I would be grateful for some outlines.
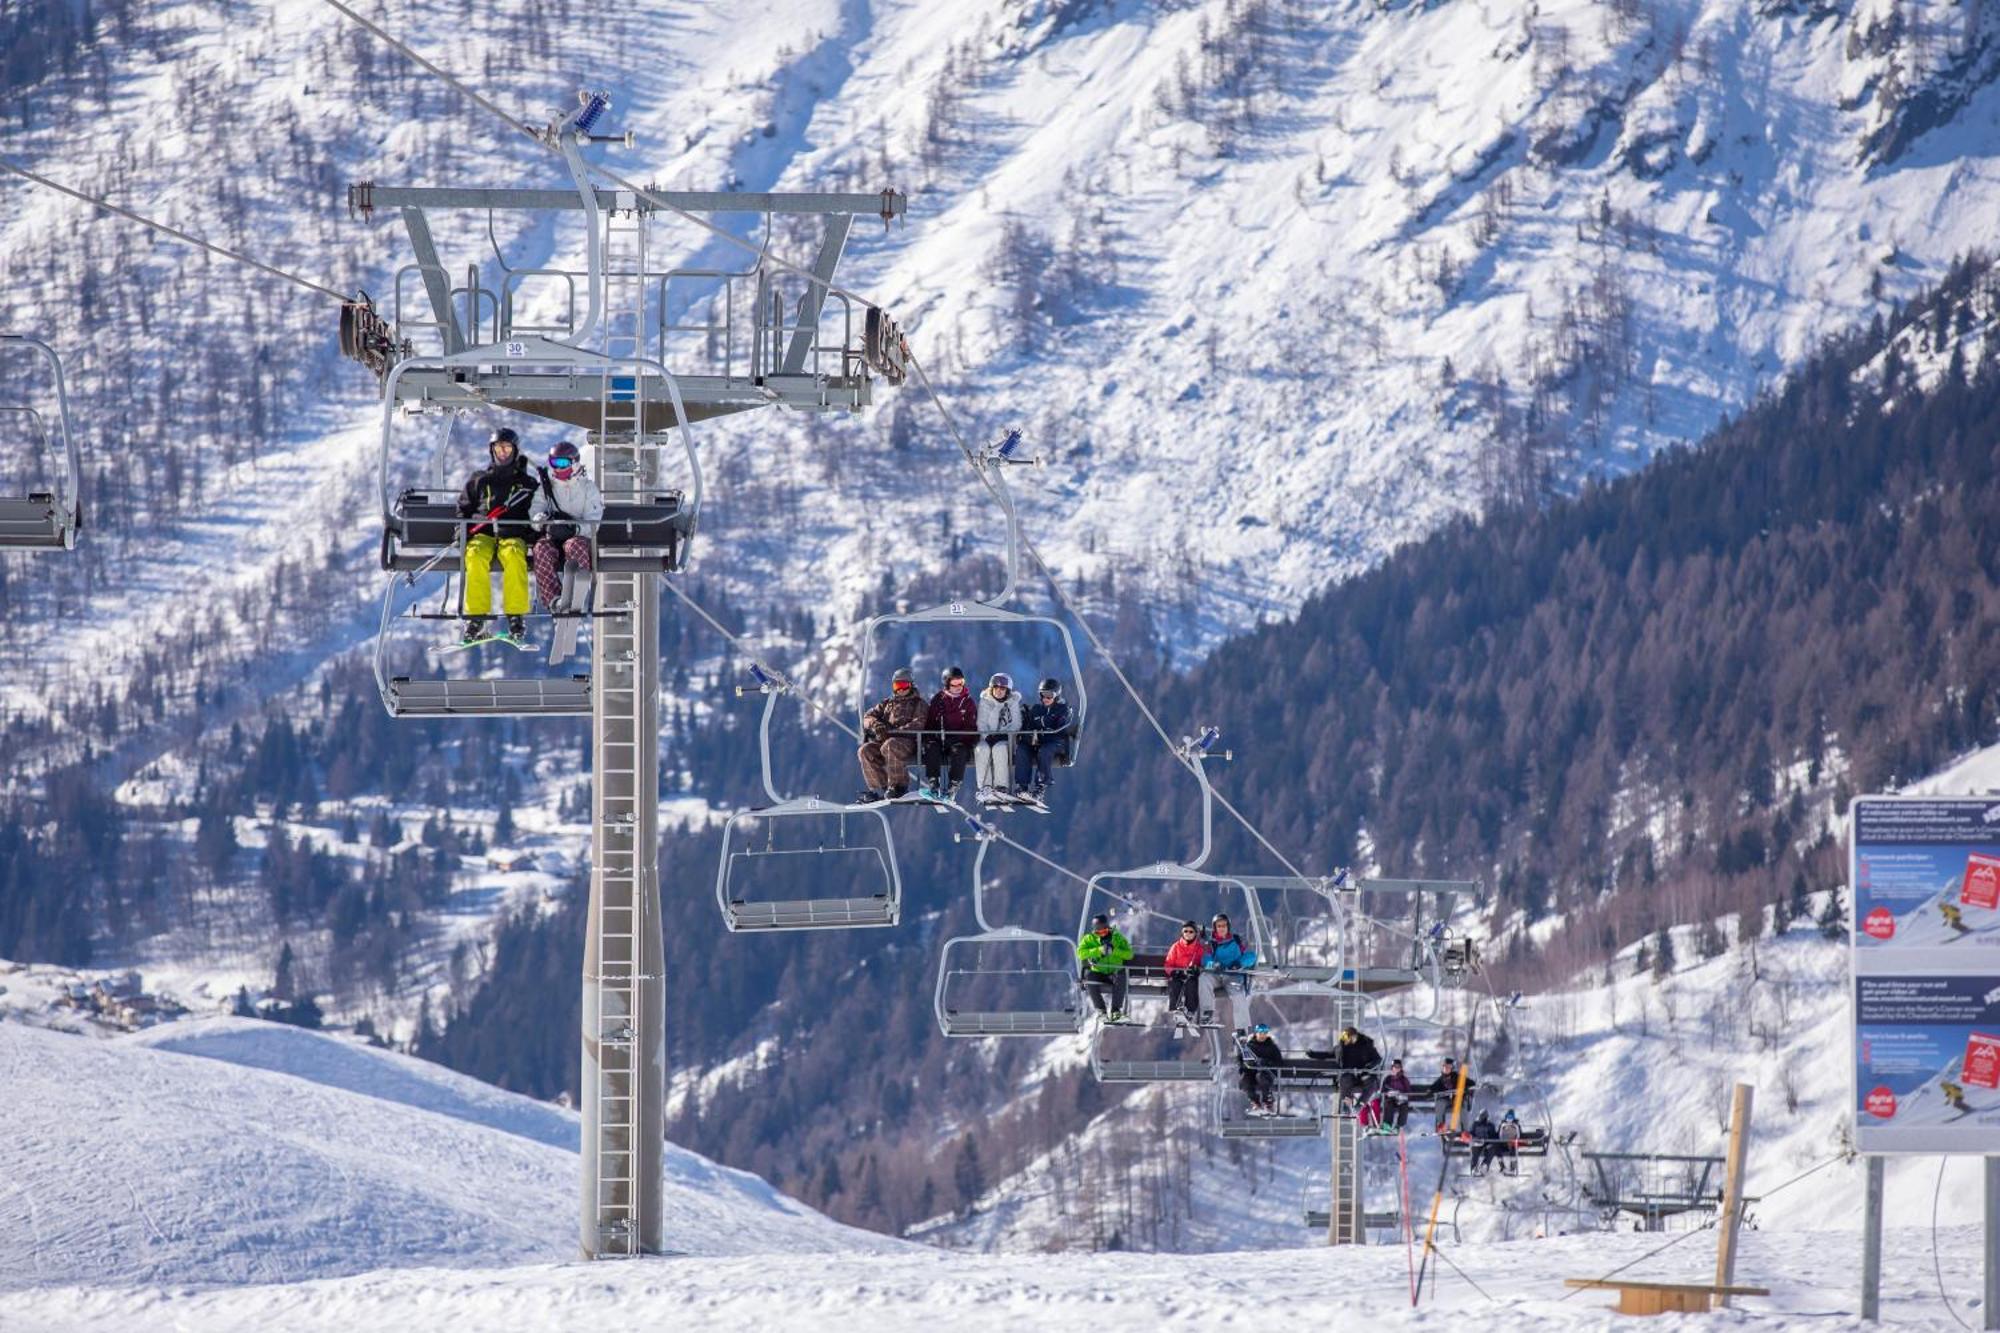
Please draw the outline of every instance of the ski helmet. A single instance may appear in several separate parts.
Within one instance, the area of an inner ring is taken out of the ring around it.
[[[1003,672],[996,672],[989,678],[989,688],[997,687],[1011,690],[1013,683],[1010,676]]]
[[[1109,929],[1111,924],[1108,915],[1104,914],[1098,914],[1092,918],[1091,926],[1093,931],[1100,929]]]
[[[1254,1025],[1253,1030],[1257,1035],[1270,1035],[1271,1029],[1267,1023],[1259,1022]]]
[[[520,440],[517,432],[510,428],[502,427],[493,431],[489,439],[489,449],[494,445],[505,443],[519,450]]]
[[[962,667],[955,665],[950,665],[943,671],[941,679],[943,684],[948,685],[955,680],[962,682],[965,678],[965,672]]]
[[[1056,699],[1060,700],[1062,696],[1062,689],[1059,681],[1055,678],[1051,677],[1042,680],[1038,687],[1038,694],[1053,695]]]
[[[558,443],[551,449],[548,458],[549,465],[559,471],[566,471],[578,465],[580,461],[580,450],[575,443],[566,440]]]
[[[914,685],[914,679],[913,674],[909,668],[905,667],[894,670],[891,680],[892,685]]]

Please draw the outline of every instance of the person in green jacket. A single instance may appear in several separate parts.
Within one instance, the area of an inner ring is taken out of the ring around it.
[[[1099,914],[1093,918],[1090,930],[1079,939],[1077,954],[1081,964],[1080,981],[1097,1010],[1108,1023],[1125,1022],[1129,980],[1125,967],[1135,952],[1126,937],[1113,929],[1107,915]],[[1107,988],[1111,994],[1108,1006],[1105,996]]]

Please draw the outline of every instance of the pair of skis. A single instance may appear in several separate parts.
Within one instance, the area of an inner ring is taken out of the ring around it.
[[[538,652],[541,645],[522,639],[518,639],[502,629],[491,634],[468,640],[462,640],[430,649],[433,656],[438,656],[497,643],[525,652]]]

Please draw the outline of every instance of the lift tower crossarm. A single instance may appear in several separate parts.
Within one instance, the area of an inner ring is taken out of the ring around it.
[[[897,191],[868,193],[648,191],[666,204],[690,212],[729,213],[877,215],[886,219],[906,215],[908,198]],[[394,187],[361,182],[349,186],[349,208],[362,214],[380,208],[581,210],[583,203],[578,190],[462,187]],[[600,209],[614,209],[620,191],[599,187],[595,191]],[[651,211],[654,206],[643,197],[638,206]]]

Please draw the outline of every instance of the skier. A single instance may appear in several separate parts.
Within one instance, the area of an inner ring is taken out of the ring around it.
[[[968,693],[964,669],[951,665],[944,671],[940,689],[930,700],[924,721],[923,758],[926,787],[932,795],[949,800],[962,781],[978,730],[978,704]],[[948,763],[950,784],[941,786],[939,778]]]
[[[1381,1056],[1375,1042],[1350,1025],[1340,1029],[1333,1057],[1339,1070],[1338,1091],[1343,1101],[1365,1097],[1373,1091],[1376,1081],[1375,1075],[1381,1066]]]
[[[1486,1111],[1481,1110],[1468,1131],[1468,1139],[1471,1144],[1470,1161],[1471,1174],[1484,1175],[1487,1164],[1499,1153],[1497,1143],[1499,1131]]]
[[[1444,1057],[1439,1075],[1427,1086],[1434,1099],[1434,1129],[1437,1134],[1443,1135],[1449,1126],[1460,1073],[1457,1063],[1450,1057]],[[1468,1105],[1477,1086],[1468,1068],[1465,1072],[1464,1104]]]
[[[489,465],[470,474],[457,500],[457,514],[469,521],[463,560],[463,597],[465,616],[461,644],[469,645],[485,639],[484,626],[491,609],[491,569],[497,554],[502,572],[502,604],[508,623],[508,636],[519,642],[526,639],[525,617],[530,607],[527,541],[534,534],[528,522],[536,487],[520,449],[518,433],[507,427],[495,430],[489,441]],[[481,531],[470,531],[484,521]]]
[[[1971,928],[1964,923],[1961,910],[1956,904],[1946,903],[1940,903],[1940,909],[1944,924],[1956,933],[1961,935],[1970,933]]]
[[[550,451],[532,504],[531,519],[541,534],[532,551],[536,586],[544,609],[551,611],[587,610],[593,568],[592,539],[605,510],[601,491],[583,466],[577,444],[562,440]],[[571,587],[567,596],[563,590],[565,572]]]
[[[1235,1028],[1230,1016],[1223,1013],[1232,985],[1249,994],[1249,978],[1243,974],[1256,966],[1258,955],[1233,934],[1228,916],[1222,912],[1212,917],[1208,946],[1208,956],[1204,963],[1204,979],[1211,989],[1203,1021],[1212,1021],[1220,1014],[1223,1027]]]
[[[857,751],[866,785],[859,799],[863,804],[904,797],[908,792],[908,766],[916,757],[919,733],[924,723],[925,705],[908,668],[898,668],[892,675],[891,694],[872,707],[863,717],[863,740]]]
[[[1013,796],[1012,758],[1014,739],[1021,726],[1020,699],[1013,694],[1011,677],[1004,673],[995,673],[977,700],[978,741],[973,751],[979,802],[990,805],[1007,801]]]
[[[1076,951],[1080,964],[1080,982],[1100,1015],[1109,1023],[1125,1022],[1129,982],[1125,967],[1133,955],[1133,948],[1124,935],[1113,928],[1107,915],[1099,914],[1093,918],[1090,929],[1079,940]],[[1105,996],[1107,988],[1112,994],[1108,1006]]]
[[[1276,1074],[1287,1062],[1267,1023],[1259,1023],[1254,1026],[1250,1037],[1239,1052],[1239,1086],[1250,1101],[1250,1114],[1254,1116],[1274,1116],[1278,1113],[1275,1098]]]
[[[1063,698],[1060,681],[1052,677],[1041,680],[1038,689],[1038,702],[1027,707],[1023,714],[1021,731],[1015,742],[1014,763],[1017,775],[1028,783],[1026,795],[1037,801],[1042,800],[1051,784],[1054,766],[1068,763],[1074,726],[1070,708]]]
[[[1942,1080],[1938,1086],[1948,1106],[1962,1115],[1970,1113],[1970,1108],[1965,1105],[1962,1084],[1949,1080]]]
[[[1388,1073],[1383,1080],[1380,1096],[1382,1113],[1378,1126],[1378,1133],[1400,1133],[1406,1128],[1413,1088],[1400,1059],[1391,1061]]]
[[[1167,950],[1164,961],[1167,978],[1167,1009],[1181,1027],[1191,1027],[1198,1024],[1199,992],[1202,969],[1208,954],[1208,945],[1202,940],[1197,922],[1190,920],[1182,922],[1179,939]]]
[[[1519,1174],[1519,1147],[1524,1137],[1524,1131],[1513,1108],[1508,1108],[1499,1123],[1497,1140],[1491,1151],[1491,1159],[1500,1162],[1503,1173],[1511,1176]]]

